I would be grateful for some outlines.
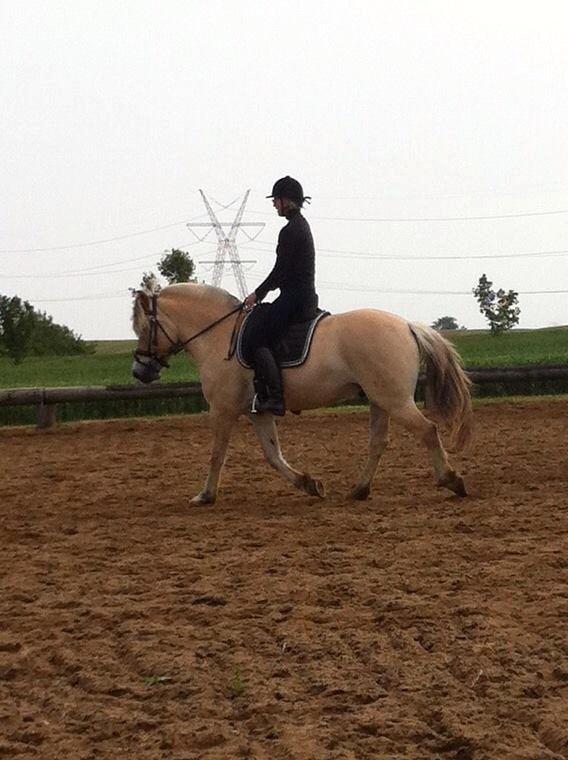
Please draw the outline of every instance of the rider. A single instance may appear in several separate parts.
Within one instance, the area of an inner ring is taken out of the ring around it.
[[[301,211],[304,201],[311,199],[304,196],[301,184],[289,176],[279,179],[274,185],[270,197],[279,216],[287,218],[288,222],[280,231],[276,251],[276,263],[267,278],[244,301],[245,308],[250,309],[265,298],[268,292],[280,288],[280,295],[269,305],[255,329],[252,338],[256,388],[266,387],[265,394],[256,395],[255,411],[268,412],[280,416],[285,414],[282,385],[281,371],[273,356],[272,350],[284,334],[290,324],[310,319],[317,309],[318,299],[315,289],[315,248],[310,228]]]

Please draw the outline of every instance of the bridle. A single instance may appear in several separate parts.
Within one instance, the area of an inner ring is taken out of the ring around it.
[[[149,323],[149,330],[147,348],[146,350],[138,350],[134,352],[134,360],[144,364],[156,363],[161,367],[170,367],[165,357],[175,355],[183,350],[187,345],[225,320],[234,314],[241,311],[244,307],[242,303],[230,311],[184,341],[174,341],[159,320],[157,314],[157,306],[158,294],[152,294],[151,301],[150,310],[145,312]],[[164,356],[160,356],[158,352],[158,332],[160,330],[170,343],[171,348]],[[143,357],[150,360],[145,362],[140,359]]]

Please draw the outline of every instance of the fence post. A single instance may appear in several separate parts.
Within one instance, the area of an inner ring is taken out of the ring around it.
[[[54,427],[56,423],[56,404],[47,404],[43,402],[37,406],[37,429],[46,429]]]

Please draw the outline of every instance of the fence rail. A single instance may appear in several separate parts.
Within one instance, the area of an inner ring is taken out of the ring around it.
[[[479,368],[466,370],[473,383],[481,385],[485,383],[496,383],[512,381],[525,381],[564,380],[568,380],[568,365],[557,365],[553,366],[527,366],[500,368]]]
[[[56,407],[58,403],[123,400],[176,398],[202,395],[201,384],[197,382],[188,383],[169,383],[146,386],[121,385],[101,386],[87,386],[44,388],[21,388],[0,390],[0,407],[17,406],[37,406],[37,426],[43,428],[54,426],[56,419]],[[499,368],[479,368],[465,369],[473,384],[499,383],[556,380],[568,380],[568,365],[540,366],[530,366]]]
[[[195,382],[189,383],[177,383],[157,384],[149,386],[116,385],[106,386],[86,386],[43,388],[25,388],[0,390],[0,407],[15,406],[37,406],[37,427],[44,428],[53,426],[56,421],[56,407],[57,403],[124,400],[176,398],[202,395],[200,383]]]

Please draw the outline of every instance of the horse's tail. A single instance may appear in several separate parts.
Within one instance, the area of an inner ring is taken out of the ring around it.
[[[473,417],[470,390],[471,382],[463,368],[460,356],[452,344],[432,328],[416,323],[408,323],[417,343],[426,368],[425,399],[425,407],[450,428],[453,450],[460,450],[466,445],[471,436],[473,427]]]

